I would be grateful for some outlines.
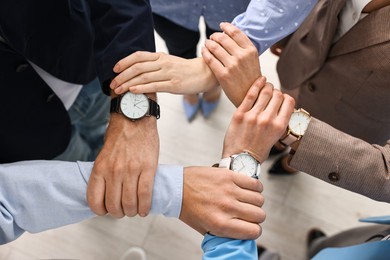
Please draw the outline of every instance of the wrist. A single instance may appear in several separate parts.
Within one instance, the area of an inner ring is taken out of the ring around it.
[[[202,72],[200,76],[200,80],[199,78],[197,79],[201,81],[200,82],[199,84],[203,84],[201,85],[205,87],[206,91],[207,90],[211,89],[219,85],[219,83],[217,79],[202,57],[200,57],[194,59],[197,64],[200,68],[201,73]]]

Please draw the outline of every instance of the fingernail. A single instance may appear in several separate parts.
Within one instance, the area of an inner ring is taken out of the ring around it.
[[[139,213],[140,218],[141,217],[145,217],[147,215],[144,213]]]
[[[110,88],[113,89],[117,87],[117,82],[114,80],[112,80],[110,84]]]
[[[120,67],[119,66],[117,63],[114,67],[113,71],[115,72],[119,72]]]

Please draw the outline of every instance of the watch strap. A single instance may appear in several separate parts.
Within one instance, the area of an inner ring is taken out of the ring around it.
[[[280,140],[281,143],[286,146],[290,146],[290,145],[298,140],[299,140],[299,138],[291,133],[289,130],[288,133],[285,137]]]
[[[232,161],[232,157],[228,157],[221,159],[221,160],[218,167],[221,168],[225,168],[230,169],[231,161]]]
[[[160,117],[160,107],[157,102],[149,98],[148,97],[149,103],[149,115],[155,116],[158,120]]]
[[[119,110],[120,103],[120,99],[121,101],[122,96],[118,96],[111,99],[110,107],[110,111],[111,113],[114,112],[120,113],[120,108]]]

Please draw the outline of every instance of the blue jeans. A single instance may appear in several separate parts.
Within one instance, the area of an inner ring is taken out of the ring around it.
[[[102,93],[98,78],[83,86],[73,105],[71,107],[68,112],[71,121],[72,129],[71,138],[67,149],[61,154],[55,158],[55,160],[70,161],[94,161],[104,142],[104,137],[109,117],[109,112],[110,98]]]

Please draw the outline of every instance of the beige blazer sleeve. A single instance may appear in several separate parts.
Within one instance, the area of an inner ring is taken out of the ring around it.
[[[380,201],[390,202],[390,139],[385,146],[373,145],[344,133],[313,117],[308,128],[297,150],[290,163],[291,166],[301,171],[335,185]]]

